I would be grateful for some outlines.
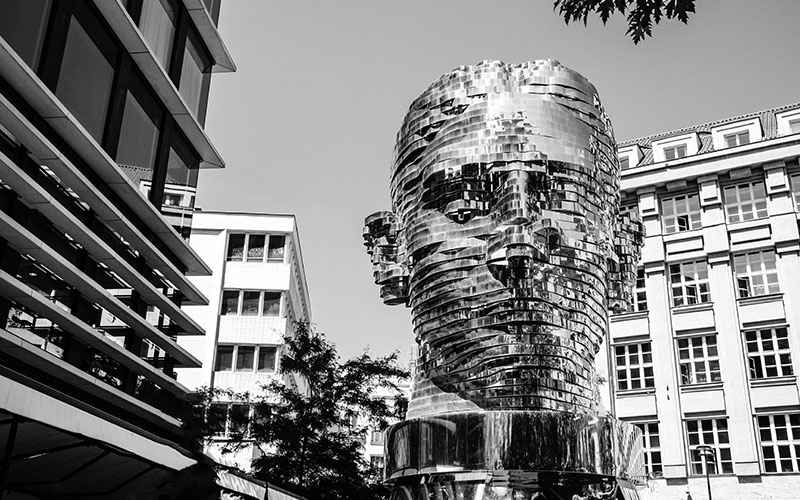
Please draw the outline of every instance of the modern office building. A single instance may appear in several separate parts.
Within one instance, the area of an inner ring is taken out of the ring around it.
[[[202,367],[178,368],[178,381],[190,388],[211,387],[238,393],[247,392],[258,393],[261,385],[276,376],[284,335],[291,335],[294,321],[311,321],[311,309],[296,219],[291,215],[197,211],[194,215],[190,239],[193,248],[211,268],[212,275],[192,277],[191,281],[208,300],[208,305],[186,305],[183,310],[207,332],[205,337],[181,337],[178,345],[202,362]],[[215,459],[247,470],[257,450],[251,447],[227,455],[222,452],[237,420],[235,413],[251,412],[250,406],[219,400],[211,409],[228,418],[217,418],[226,425],[219,427],[216,440],[208,450]],[[291,378],[286,381],[303,391],[303,381]]]
[[[800,239],[797,232],[800,209],[800,103],[620,143],[617,148],[622,165],[623,208],[637,212],[644,222],[646,237],[632,311],[610,317],[611,386],[617,416],[638,424],[644,434],[648,471],[654,479],[642,498],[665,499],[686,498],[687,490],[695,500],[707,498],[705,473],[709,472],[714,499],[797,498],[800,487],[800,401],[797,376],[800,366]]]
[[[191,432],[184,429],[188,389],[175,378],[176,367],[200,367],[201,360],[177,343],[177,337],[204,335],[203,328],[180,307],[186,304],[208,304],[208,299],[187,276],[208,275],[212,271],[186,243],[187,227],[178,232],[164,214],[176,205],[167,185],[193,192],[200,168],[225,166],[203,130],[211,72],[235,70],[217,29],[219,0],[0,0],[0,335],[0,499],[49,498],[204,498],[204,489],[215,479]],[[145,195],[139,183],[143,178],[150,184]]]

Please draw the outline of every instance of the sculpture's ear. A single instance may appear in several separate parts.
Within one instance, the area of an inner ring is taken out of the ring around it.
[[[614,225],[614,240],[608,258],[608,275],[607,292],[609,309],[615,312],[622,312],[627,310],[630,305],[634,286],[636,281],[636,273],[644,238],[644,229],[641,220],[635,215],[629,213],[619,215]]]
[[[407,304],[409,272],[406,259],[405,245],[395,217],[394,212],[382,211],[372,214],[366,218],[363,232],[364,242],[372,261],[374,279],[376,284],[380,286],[380,295],[384,302],[389,305]]]

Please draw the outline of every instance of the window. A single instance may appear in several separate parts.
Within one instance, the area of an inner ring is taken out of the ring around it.
[[[241,316],[257,316],[260,302],[261,292],[259,291],[243,291],[242,294],[243,298],[242,303],[242,307]]]
[[[249,422],[251,414],[251,408],[249,404],[235,403],[212,403],[206,416],[207,424],[216,437],[230,438],[236,436],[246,436],[249,431]]]
[[[239,296],[239,291],[225,290],[227,291],[223,291],[222,299],[222,303],[220,315],[234,315],[238,314]]]
[[[673,302],[674,307],[702,303],[710,302],[710,293],[708,279],[708,272],[706,260],[701,261],[687,262],[669,265],[670,280]]]
[[[617,381],[617,389],[621,391],[655,387],[654,386],[653,362],[650,342],[620,345],[615,346],[615,361]]]
[[[790,176],[790,182],[791,190],[795,208],[795,212],[796,211],[800,212],[800,173],[796,173]]]
[[[30,68],[36,72],[41,54],[52,0],[7,0],[2,2],[2,14],[0,18],[0,35]]]
[[[637,274],[635,286],[633,292],[633,296],[632,311],[648,311],[646,289],[645,272],[644,268],[637,268]]]
[[[765,186],[763,180],[730,186],[726,186],[723,191],[725,206],[729,224],[733,223],[767,217],[768,213]]]
[[[215,371],[232,371],[234,346],[226,345],[221,345],[217,347],[216,356],[215,367]]]
[[[99,47],[76,18],[71,17],[55,93],[98,143],[102,142],[104,129],[115,71],[114,70],[117,52],[110,42],[103,43],[103,48]]]
[[[230,234],[229,236],[227,254],[227,261],[241,261],[244,255],[245,237],[247,235],[241,234]]]
[[[664,231],[666,234],[696,229],[701,228],[701,211],[698,194],[688,194],[662,199],[661,203],[662,207],[662,220]]]
[[[181,194],[167,193],[165,191],[163,199],[163,205],[169,207],[180,207],[183,198]]]
[[[249,235],[248,240],[247,261],[255,261],[262,262],[264,257],[264,253],[265,235]]]
[[[384,432],[376,429],[371,429],[370,444],[375,445],[384,445]]]
[[[266,252],[267,262],[284,262],[286,235],[248,234],[230,234],[227,255],[227,261],[242,261],[246,254],[246,262],[263,262],[265,253],[265,244],[267,245]]]
[[[281,302],[281,292],[264,292],[264,301],[263,316],[280,316]]]
[[[753,379],[788,376],[793,375],[792,362],[787,327],[745,331],[745,336],[750,376]]]
[[[788,121],[789,129],[791,134],[798,133],[800,133],[800,118],[796,118]]]
[[[200,43],[191,32],[186,41],[183,56],[181,73],[178,88],[188,107],[201,124],[203,120],[201,107],[206,98],[210,81],[210,73],[211,61],[205,55],[205,51],[200,48]]]
[[[785,473],[800,472],[800,414],[778,415],[758,416],[757,419],[764,469],[768,473]]]
[[[280,316],[281,312],[281,304],[282,292],[276,291],[253,291],[223,290],[222,303],[220,315],[258,316],[260,314],[264,316]]]
[[[626,156],[624,156],[619,158],[620,166],[621,169],[624,170],[630,168],[630,158]]]
[[[236,371],[240,372],[243,371],[252,372],[254,367],[255,351],[255,346],[237,346],[236,367]]]
[[[700,384],[720,381],[721,379],[716,334],[690,337],[678,338],[678,347],[681,381],[682,385]]]
[[[267,258],[269,262],[283,262],[285,254],[285,241],[286,237],[283,235],[271,235],[269,241],[269,247],[268,254]]]
[[[276,370],[277,348],[274,346],[260,346],[258,352],[258,372],[273,372]]]
[[[140,31],[164,69],[169,73],[171,54],[175,36],[178,10],[171,0],[143,0],[139,24]]]
[[[690,472],[695,475],[705,475],[707,462],[709,469],[708,474],[729,474],[733,473],[732,459],[726,418],[717,418],[713,419],[690,420],[686,421],[690,455]],[[710,445],[714,451],[714,456],[703,457],[697,449],[699,445]]]
[[[155,159],[160,127],[162,118],[160,110],[154,98],[150,96],[142,89],[135,87],[127,91],[123,113],[119,142],[117,149],[116,162],[122,165],[137,167],[151,171],[144,177],[152,182],[152,172],[155,166]]]
[[[370,464],[372,468],[383,469],[384,467],[384,457],[381,455],[371,455],[370,458]]]
[[[740,298],[776,293],[780,291],[776,266],[776,257],[773,250],[762,250],[733,256],[735,277]]]
[[[687,145],[676,145],[675,146],[665,147],[663,150],[665,160],[671,160],[681,158],[687,156]]]
[[[660,477],[663,471],[661,454],[660,449],[659,422],[649,422],[647,423],[636,423],[635,425],[642,431],[644,455],[647,472],[650,477]]]
[[[277,354],[277,346],[271,345],[217,345],[215,371],[220,372],[268,373],[275,372],[276,368]]]
[[[723,138],[726,147],[733,147],[750,143],[750,136],[749,131],[745,130],[746,131],[742,131],[724,135]]]

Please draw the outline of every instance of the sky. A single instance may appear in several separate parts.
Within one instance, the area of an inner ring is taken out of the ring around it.
[[[399,306],[385,306],[380,300],[361,235],[364,217],[378,210],[390,210],[388,178],[396,132],[410,104],[434,79],[458,66],[492,58],[514,63],[550,57],[583,74],[595,85],[620,141],[667,131],[800,101],[800,0],[697,0],[697,10],[687,25],[663,20],[654,30],[654,36],[635,46],[625,34],[625,19],[617,16],[604,27],[598,18],[568,26],[552,11],[552,0],[224,0],[218,28],[239,69],[234,73],[215,74],[212,79],[206,131],[228,165],[226,169],[201,171],[196,205],[201,209],[296,214],[314,323],[337,345],[341,357],[357,356],[367,349],[379,356],[399,351],[401,360],[408,362],[413,341],[409,310]]]

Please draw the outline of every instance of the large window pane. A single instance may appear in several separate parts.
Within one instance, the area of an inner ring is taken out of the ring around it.
[[[237,352],[236,371],[252,371],[254,366],[255,346],[238,346]]]
[[[51,0],[0,0],[0,35],[35,72],[38,65],[51,5]]]
[[[239,291],[223,291],[222,302],[221,310],[220,315],[235,315],[238,313]]]
[[[273,262],[283,262],[285,253],[285,236],[281,235],[271,235],[269,239],[268,261]]]
[[[97,46],[77,20],[73,17],[70,22],[63,58],[56,88],[56,95],[77,118],[80,122],[99,143],[102,139],[103,131],[108,108],[114,72],[113,66],[108,60],[116,55],[114,48],[105,53]]]
[[[234,346],[227,346],[221,345],[217,347],[216,356],[215,371],[232,371],[233,350]]]
[[[281,292],[264,292],[264,300],[263,315],[268,316],[279,316],[280,312]]]
[[[139,25],[140,31],[162,65],[169,72],[170,57],[175,36],[177,11],[169,0],[144,0]]]
[[[206,74],[208,70],[208,64],[205,60],[196,43],[190,35],[187,39],[183,57],[183,60],[179,85],[179,90],[190,110],[199,119],[199,113],[206,83]]]
[[[228,261],[241,261],[243,256],[244,249],[245,235],[243,234],[231,234],[228,241],[227,258]]]
[[[258,311],[260,298],[260,291],[243,291],[242,312],[242,316],[254,316],[258,315]]]
[[[116,161],[120,164],[145,169],[151,172],[146,178],[152,181],[152,171],[154,166],[158,137],[158,130],[161,118],[160,114],[147,112],[131,91],[128,91],[124,108]]]
[[[276,356],[276,347],[272,346],[260,346],[258,354],[258,372],[271,372],[275,370]]]

